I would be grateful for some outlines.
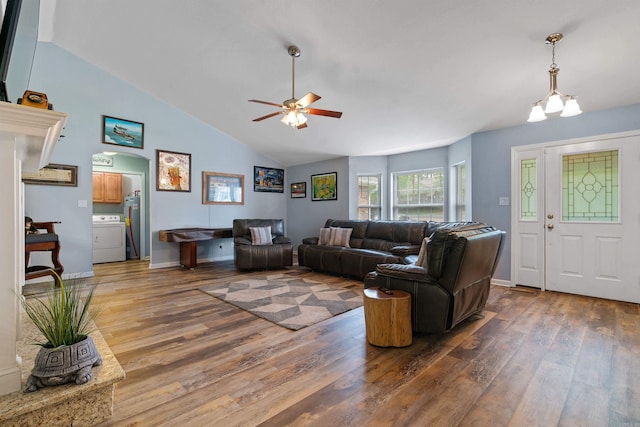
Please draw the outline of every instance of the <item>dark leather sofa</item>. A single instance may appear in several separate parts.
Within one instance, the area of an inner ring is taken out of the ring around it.
[[[281,219],[233,219],[232,235],[234,240],[234,254],[236,268],[243,270],[260,269],[280,268],[293,265],[293,252],[291,240],[285,236],[284,227],[284,221]],[[252,244],[252,240],[250,227],[265,227],[267,226],[271,227],[272,244],[268,245],[256,245]]]
[[[422,242],[425,237],[430,235],[437,229],[443,228],[447,229],[465,226],[476,223],[412,221],[380,221],[358,220],[343,220],[327,219],[324,228],[337,227],[353,229],[348,247],[319,245],[319,237],[306,237],[298,248],[298,264],[319,271],[360,278],[364,278],[367,273],[373,271],[378,264],[388,263],[409,264],[415,262]]]
[[[401,290],[411,293],[412,298],[412,326],[415,333],[436,333],[449,330],[467,318],[482,311],[489,295],[491,279],[494,273],[504,244],[505,232],[486,226],[458,229],[439,229],[433,233],[427,246],[427,267],[399,264],[380,264],[364,278],[364,288],[376,287]]]

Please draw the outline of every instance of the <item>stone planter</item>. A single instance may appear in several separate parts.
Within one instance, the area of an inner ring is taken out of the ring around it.
[[[92,367],[102,365],[102,360],[91,337],[87,336],[85,339],[72,345],[55,348],[50,348],[42,347],[36,356],[31,374],[27,380],[24,390],[24,392],[32,392],[46,386],[51,386],[65,384],[71,382],[78,384],[84,384],[93,378]]]

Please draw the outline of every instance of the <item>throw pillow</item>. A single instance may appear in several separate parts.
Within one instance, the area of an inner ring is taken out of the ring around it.
[[[249,227],[251,233],[252,241],[252,245],[273,245],[270,225],[265,227]]]
[[[331,227],[331,236],[329,245],[333,246],[350,247],[349,241],[353,230],[350,228]]]
[[[425,237],[422,242],[418,257],[415,263],[415,265],[420,266],[424,268],[427,268],[428,264],[427,255],[427,248],[429,241],[429,237]]]
[[[330,244],[331,236],[331,232],[330,228],[321,228],[320,230],[318,246],[319,245],[325,246]]]

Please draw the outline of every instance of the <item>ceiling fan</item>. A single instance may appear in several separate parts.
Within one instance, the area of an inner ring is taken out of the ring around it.
[[[298,47],[293,45],[288,47],[288,52],[292,59],[292,97],[281,104],[258,100],[253,99],[248,101],[279,107],[281,110],[252,120],[256,122],[282,114],[281,122],[287,125],[302,129],[307,127],[307,119],[302,113],[338,118],[342,117],[342,112],[333,111],[313,108],[309,108],[310,105],[322,97],[310,92],[299,99],[295,99],[295,58],[299,57],[301,52]]]

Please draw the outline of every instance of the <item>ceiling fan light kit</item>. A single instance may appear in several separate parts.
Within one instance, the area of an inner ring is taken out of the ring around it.
[[[303,114],[308,114],[339,118],[342,116],[342,112],[309,108],[308,106],[321,98],[321,97],[311,92],[308,93],[300,99],[295,98],[295,58],[299,57],[301,53],[300,49],[296,46],[288,46],[288,53],[292,58],[292,96],[281,104],[253,99],[248,101],[279,107],[282,110],[252,120],[255,122],[260,121],[282,114],[283,116],[280,121],[287,125],[299,129],[307,128],[307,119]]]
[[[559,70],[555,61],[555,46],[564,36],[560,33],[553,33],[546,38],[545,42],[552,45],[552,62],[549,69],[550,81],[550,87],[549,91],[545,97],[539,100],[534,103],[529,117],[527,122],[535,122],[544,120],[547,118],[546,114],[561,112],[560,117],[571,117],[581,114],[582,112],[577,102],[575,95],[563,95],[557,88],[557,77]],[[544,109],[542,104],[546,102]]]

